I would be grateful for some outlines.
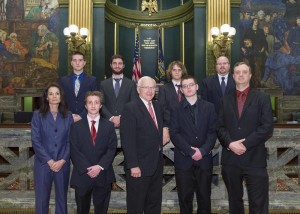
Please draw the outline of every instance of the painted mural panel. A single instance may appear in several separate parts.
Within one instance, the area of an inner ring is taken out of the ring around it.
[[[50,82],[57,80],[58,76],[57,70],[58,66],[59,49],[58,44],[58,4],[57,0],[0,0],[0,95],[14,94],[15,88],[42,88]]]
[[[241,56],[243,61],[247,61],[250,65],[252,70],[252,87],[282,88],[284,95],[300,95],[300,0],[241,0],[240,19]]]

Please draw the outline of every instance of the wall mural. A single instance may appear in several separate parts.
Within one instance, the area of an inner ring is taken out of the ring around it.
[[[43,87],[49,83],[58,79],[58,74],[57,70],[58,66],[59,49],[58,44],[58,4],[57,0],[0,0],[0,95],[13,95],[16,88],[39,88]]]
[[[252,85],[255,87],[281,88],[285,95],[300,95],[300,0],[242,0],[240,10],[240,43],[242,60],[246,61],[250,64],[252,71]]]

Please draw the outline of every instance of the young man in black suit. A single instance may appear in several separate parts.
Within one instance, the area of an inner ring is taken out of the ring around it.
[[[196,192],[198,209],[197,214],[204,214],[211,213],[211,203],[210,199],[211,193],[211,185],[213,165],[212,162],[212,150],[216,141],[216,126],[217,118],[213,104],[201,99],[197,95],[198,85],[193,77],[189,76],[184,76],[181,81],[181,90],[185,97],[182,102],[171,110],[170,131],[171,140],[175,147],[174,152],[174,156],[175,176],[181,214],[193,214],[193,200],[194,194]]]
[[[249,213],[253,213],[268,214],[268,195],[269,183],[267,169],[267,152],[265,147],[265,143],[272,134],[273,130],[273,120],[271,103],[269,95],[250,88],[250,80],[252,75],[250,66],[244,62],[237,62],[234,67],[233,77],[236,84],[236,89],[233,93],[226,96],[222,99],[218,121],[217,130],[217,134],[222,147],[222,157],[221,161],[222,167],[222,176],[228,192],[229,202],[229,210],[230,214],[239,214],[244,213],[243,194],[243,182],[245,181],[247,189],[249,202]]]
[[[163,166],[163,161],[162,148],[167,141],[163,142],[163,131],[164,127],[163,116],[163,111],[158,102],[152,100],[155,94],[156,85],[155,80],[148,76],[144,76],[139,80],[137,90],[140,97],[136,100],[127,104],[126,105],[122,114],[120,130],[122,147],[124,152],[124,159],[125,161],[124,168],[126,176],[127,208],[128,214],[144,214],[142,213],[160,214],[161,210],[162,192]]]
[[[94,211],[95,214],[106,214],[108,209],[111,192],[111,185],[115,178],[112,163],[115,155],[117,144],[117,139],[114,127],[112,123],[100,117],[99,112],[102,105],[103,95],[98,91],[87,92],[85,99],[85,106],[87,110],[87,116],[72,125],[70,133],[71,157],[74,166],[71,178],[71,185],[75,190],[75,196],[77,207],[77,214],[89,213],[91,201],[91,197],[93,197]]]
[[[221,56],[217,58],[216,63],[216,74],[212,76],[205,78],[202,82],[201,98],[210,102],[214,104],[216,112],[218,113],[219,111],[220,103],[221,99],[224,95],[232,93],[235,89],[235,84],[231,73],[230,72],[230,64],[229,59],[225,56]]]
[[[86,74],[83,69],[86,63],[85,57],[82,53],[78,52],[74,52],[72,55],[72,59],[71,64],[73,69],[73,73],[65,76],[61,77],[59,83],[62,87],[64,91],[66,100],[67,101],[68,109],[73,113],[73,118],[75,122],[86,116],[86,112],[84,100],[86,92],[91,91],[97,90],[96,78],[92,76]]]
[[[101,81],[99,86],[99,90],[104,94],[104,105],[102,109],[102,115],[106,118],[113,122],[115,127],[120,127],[120,118],[125,104],[133,100],[138,98],[136,88],[136,84],[131,80],[124,76],[123,74],[125,66],[123,57],[120,55],[113,55],[110,62],[110,66],[112,70],[112,76],[105,80]]]
[[[178,61],[174,61],[170,63],[166,72],[166,77],[169,82],[159,88],[158,99],[158,100],[162,105],[165,110],[167,115],[171,115],[170,114],[170,112],[171,108],[175,106],[182,100],[183,96],[181,91],[180,90],[181,78],[186,75],[187,75],[187,71],[186,68],[182,62]],[[168,117],[167,119],[169,120],[169,116]]]

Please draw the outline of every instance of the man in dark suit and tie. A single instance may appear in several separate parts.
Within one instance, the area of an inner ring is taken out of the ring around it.
[[[75,190],[75,196],[77,207],[77,214],[88,214],[90,209],[91,197],[93,197],[94,211],[95,214],[106,214],[108,209],[111,192],[111,185],[115,178],[112,163],[115,155],[117,144],[117,138],[113,124],[99,116],[99,111],[102,105],[101,104],[101,100],[103,100],[103,95],[98,91],[93,91],[91,92],[87,92],[85,99],[85,106],[87,110],[87,116],[72,125],[70,133],[70,141],[71,147],[70,152],[72,161],[74,166],[71,178],[71,185]]]
[[[83,54],[79,52],[73,52],[72,55],[71,65],[73,69],[73,73],[65,76],[61,77],[59,83],[62,87],[65,93],[65,97],[67,102],[68,108],[73,114],[73,118],[75,122],[86,116],[86,112],[84,100],[86,92],[91,91],[97,90],[96,78],[92,76],[87,75],[83,70],[86,63],[85,58]]]
[[[232,74],[228,73],[230,72],[230,66],[229,59],[225,56],[220,56],[216,61],[216,70],[217,74],[214,75],[206,78],[202,81],[202,83],[201,98],[210,102],[214,104],[216,112],[218,113],[219,112],[220,102],[221,99],[224,95],[229,94],[235,90],[235,84],[233,79]]]
[[[162,192],[163,166],[162,146],[168,142],[163,142],[163,111],[158,102],[152,100],[155,94],[156,85],[155,80],[147,76],[143,76],[138,82],[137,90],[139,95],[138,99],[125,105],[122,115],[121,120],[120,132],[121,136],[121,142],[124,153],[125,164],[124,168],[126,176],[127,208],[128,214],[144,214],[142,213],[160,214],[161,210]]]
[[[166,72],[166,77],[169,82],[159,88],[158,99],[158,100],[162,105],[166,112],[167,116],[167,120],[169,120],[169,117],[171,108],[175,106],[182,100],[183,96],[181,91],[180,90],[181,78],[186,75],[187,75],[187,71],[186,68],[182,62],[178,61],[174,61],[170,63]]]
[[[268,193],[269,185],[267,169],[267,152],[265,147],[265,143],[273,133],[273,122],[271,102],[269,95],[250,88],[250,80],[252,75],[250,66],[244,62],[237,62],[234,67],[233,77],[236,84],[236,90],[232,93],[224,97],[221,102],[217,128],[217,134],[222,147],[222,176],[228,192],[229,202],[229,210],[230,214],[239,214],[244,213],[243,194],[243,183],[245,180],[249,201],[249,213],[268,214]]]
[[[136,88],[136,84],[131,80],[124,76],[123,72],[125,67],[124,60],[121,55],[113,55],[110,62],[110,66],[112,70],[112,77],[102,81],[99,86],[100,91],[104,94],[104,105],[102,109],[102,115],[109,120],[114,123],[115,127],[120,127],[120,117],[124,108],[125,104],[133,100],[138,98]]]
[[[170,134],[171,140],[175,147],[174,152],[174,156],[175,176],[181,214],[193,214],[193,203],[194,193],[196,193],[198,209],[197,214],[206,214],[211,213],[211,203],[210,199],[211,193],[211,185],[213,165],[212,162],[212,150],[216,141],[216,126],[217,118],[213,104],[201,99],[197,95],[198,85],[193,77],[189,76],[182,77],[181,88],[185,98],[176,107],[171,110],[170,129]]]

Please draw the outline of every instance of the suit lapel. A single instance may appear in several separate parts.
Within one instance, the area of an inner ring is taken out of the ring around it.
[[[93,143],[90,130],[89,125],[89,123],[86,117],[82,120],[84,120],[83,123],[83,133],[86,133],[88,137],[87,136],[88,146],[94,146]],[[98,133],[97,131],[97,135],[98,137]]]
[[[242,113],[240,118],[242,118],[244,114],[244,112],[245,112],[247,108],[251,106],[251,103],[255,96],[254,97],[254,93],[250,88],[250,90],[247,97],[243,108]]]
[[[231,89],[235,87],[234,81],[231,73],[230,75],[229,73],[227,83],[225,91],[225,94],[228,94]]]
[[[153,119],[152,119],[150,114],[148,110],[145,105],[141,99],[140,97],[139,103],[139,107],[141,110],[143,115],[144,113],[145,117],[149,123],[151,127],[155,129],[157,131],[158,131],[156,125],[154,123]],[[154,104],[153,107],[154,109]],[[154,110],[155,112],[155,109]]]
[[[174,82],[170,82],[169,84],[168,82],[168,87],[171,95],[173,98],[174,99],[178,100],[176,99],[178,99],[176,89],[173,83]]]
[[[220,83],[218,77],[218,75],[215,75],[213,79],[213,83],[214,81],[213,85],[214,85],[219,96],[222,97],[223,95],[221,89]]]
[[[123,93],[127,92],[126,91],[126,89],[129,83],[125,77],[126,76],[123,76],[122,83],[120,88],[118,97],[115,98],[118,99],[120,97],[122,97]]]

